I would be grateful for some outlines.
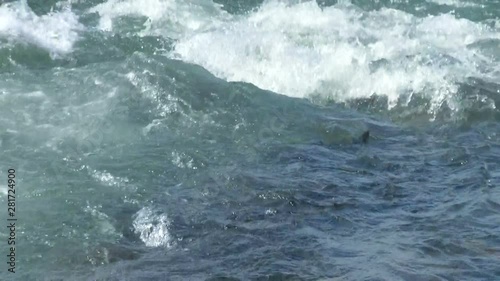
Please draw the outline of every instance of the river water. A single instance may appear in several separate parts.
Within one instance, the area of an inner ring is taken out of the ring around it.
[[[99,0],[51,1],[11,1],[0,5],[0,220],[7,221],[7,169],[16,169],[16,274],[7,272],[7,228],[0,229],[3,280],[473,280],[500,280],[500,2],[492,0],[340,1],[182,0]],[[367,144],[360,141],[361,134],[371,132]]]

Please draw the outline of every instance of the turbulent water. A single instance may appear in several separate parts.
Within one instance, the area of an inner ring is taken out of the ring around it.
[[[2,225],[7,223],[7,169],[16,169],[16,273],[7,272],[8,228],[0,228],[1,280],[466,280],[500,280],[500,3],[496,0],[323,0],[319,1],[237,0],[105,0],[4,1],[0,7],[0,199]],[[371,133],[367,144],[358,139],[367,130]]]

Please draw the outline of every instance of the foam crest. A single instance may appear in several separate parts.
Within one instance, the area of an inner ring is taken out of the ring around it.
[[[39,16],[34,13],[25,2],[15,2],[0,6],[0,39],[5,39],[11,42],[18,42],[32,44],[46,50],[53,56],[63,55],[72,52],[74,43],[79,39],[78,32],[82,27],[78,21],[78,17],[69,9],[65,9],[55,12],[51,12],[45,15]]]
[[[144,207],[136,213],[135,218],[133,222],[133,226],[137,234],[139,234],[141,240],[149,247],[170,246],[170,242],[171,238],[168,229],[170,222],[165,214],[159,214],[155,212],[149,207]]]
[[[182,0],[110,0],[89,9],[90,13],[98,13],[100,16],[99,28],[108,31],[113,31],[114,27],[114,21],[121,17],[147,17],[145,21],[139,35],[162,35],[167,37],[176,38],[183,33],[202,30],[206,30],[219,23],[219,18],[228,16],[219,6],[208,1],[196,0],[180,1]]]
[[[457,7],[473,7],[481,5],[473,2],[474,1],[455,0],[426,0],[426,2],[430,3],[434,3],[440,5],[452,6]]]
[[[384,8],[376,11],[365,12],[348,3],[322,8],[315,2],[288,4],[281,1],[267,1],[256,11],[248,15],[228,21],[217,29],[186,36],[177,42],[171,57],[201,65],[217,76],[232,81],[243,81],[252,83],[262,88],[295,97],[306,97],[314,93],[341,101],[354,98],[368,97],[374,94],[387,96],[391,107],[403,97],[407,98],[415,93],[425,94],[434,100],[434,109],[457,91],[457,83],[471,76],[480,77],[491,74],[485,65],[493,67],[493,61],[474,50],[468,49],[469,45],[483,39],[500,38],[499,33],[484,25],[455,17],[448,14],[419,18],[402,11]]]
[[[118,187],[126,185],[130,182],[129,181],[126,177],[122,178],[120,177],[114,176],[110,173],[105,171],[101,172],[101,171],[100,171],[95,170],[91,171],[91,176],[96,180],[108,186],[114,186]]]

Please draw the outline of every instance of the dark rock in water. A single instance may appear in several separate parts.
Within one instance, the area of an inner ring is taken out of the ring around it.
[[[312,144],[328,146],[344,145],[359,144],[367,144],[369,140],[370,136],[369,130],[365,131],[362,135],[357,135],[347,131],[337,131],[339,130],[334,131],[332,130],[325,134],[321,140],[312,143]]]
[[[367,131],[362,134],[361,137],[361,141],[366,144],[367,143],[368,143],[369,138],[370,134],[368,129]]]

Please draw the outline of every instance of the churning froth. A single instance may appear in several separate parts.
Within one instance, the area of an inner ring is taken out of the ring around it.
[[[393,106],[402,97],[410,97],[414,94],[424,95],[432,100],[434,109],[457,92],[457,84],[471,77],[492,79],[496,74],[493,59],[470,46],[477,42],[500,39],[500,33],[487,25],[458,18],[451,14],[444,14],[420,18],[402,11],[386,8],[370,11],[364,11],[353,5],[344,3],[329,7],[321,7],[314,1],[288,5],[282,1],[267,1],[255,12],[228,20],[218,28],[194,34],[188,34],[178,41],[169,56],[201,65],[217,76],[232,81],[243,81],[252,83],[260,87],[293,97],[306,97],[312,94],[333,98],[338,101],[380,95],[388,96],[389,106]]]
[[[34,45],[45,50],[50,53],[53,57],[70,53],[73,49],[73,46],[79,38],[78,31],[83,29],[82,25],[79,23],[78,18],[69,8],[64,8],[60,11],[53,11],[47,14],[39,16],[34,13],[24,1],[5,4],[0,7],[0,48],[3,44],[1,39],[5,39],[12,43],[25,43]]]

